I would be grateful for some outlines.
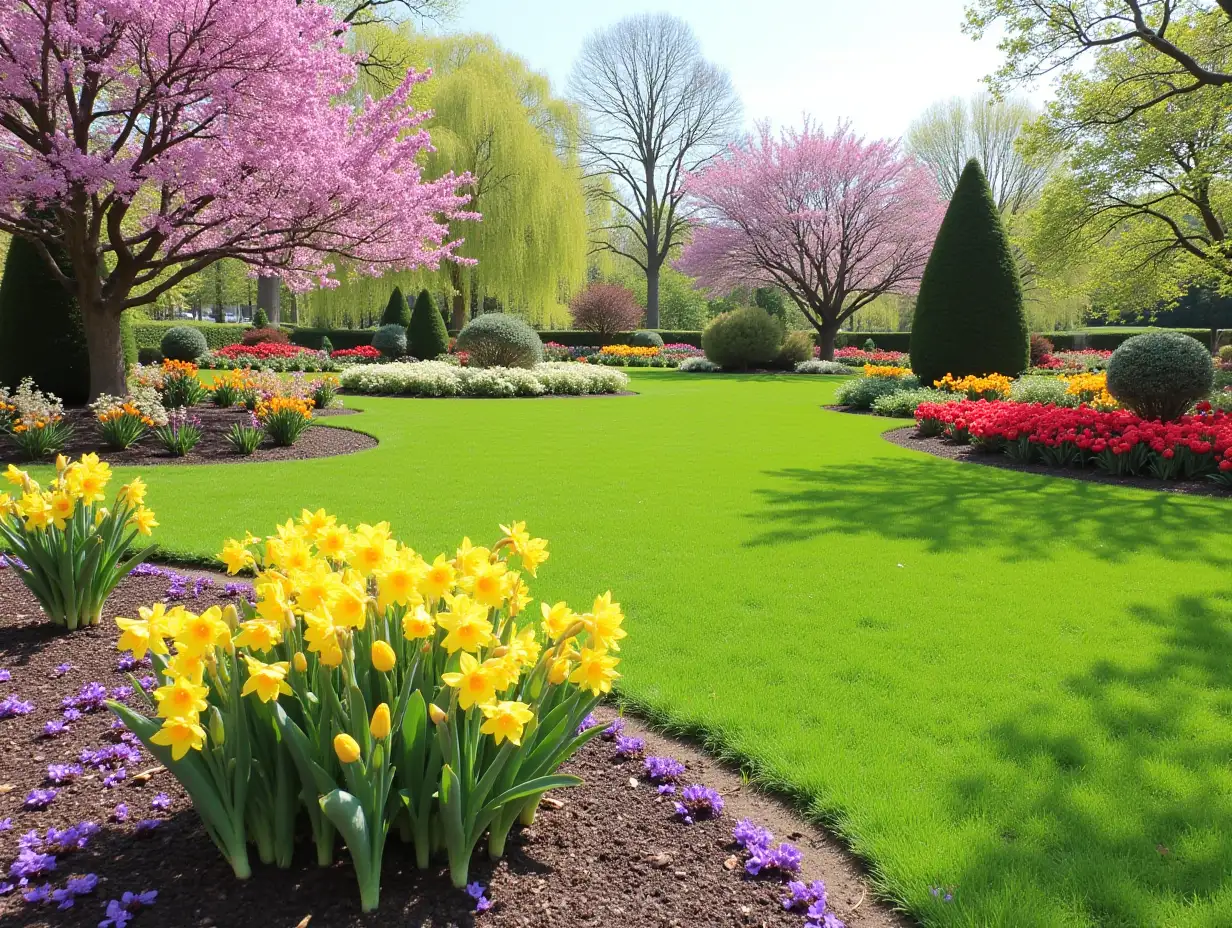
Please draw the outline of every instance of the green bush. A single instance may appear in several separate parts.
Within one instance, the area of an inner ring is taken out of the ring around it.
[[[852,368],[840,362],[826,361],[815,359],[809,359],[795,365],[794,372],[798,374],[819,375],[848,375],[852,374]]]
[[[32,243],[22,237],[14,237],[11,242],[0,282],[0,385],[16,387],[23,378],[31,377],[40,389],[54,394],[67,404],[84,404],[89,396],[89,361],[81,314],[73,297],[53,275],[52,270]],[[71,272],[64,254],[56,254],[57,262],[63,270]]]
[[[264,329],[270,327],[270,321],[267,314],[263,308],[258,307],[255,311],[252,320],[252,328]]]
[[[961,401],[964,397],[945,391],[928,388],[918,388],[899,391],[882,395],[874,399],[870,407],[872,412],[876,415],[899,418],[914,418],[917,407],[922,403],[948,403]]]
[[[1139,335],[1129,339],[1116,349],[1109,360],[1107,371],[1107,390],[1122,404],[1143,418],[1169,420],[1174,419],[1185,413],[1192,404],[1210,394],[1214,380],[1214,367],[1208,347],[1189,336],[1174,332],[1159,332]]]
[[[176,326],[167,330],[162,339],[160,348],[164,357],[171,360],[186,361],[195,361],[209,350],[205,336],[196,328],[185,326]]]
[[[1232,345],[1225,345],[1219,348],[1218,358],[1222,362],[1232,362]]]
[[[138,349],[160,349],[162,337],[170,328],[185,326],[198,330],[205,338],[210,350],[217,350],[229,345],[241,343],[244,334],[253,330],[249,325],[241,323],[219,323],[191,320],[171,321],[151,321],[136,314],[136,310],[125,312],[125,316],[134,316],[131,325]]]
[[[321,340],[321,346],[320,350],[326,353],[327,355],[333,352],[334,348],[332,343],[328,336],[323,336]]]
[[[1066,393],[1067,387],[1059,378],[1050,376],[1023,376],[1011,385],[1011,399],[1016,402],[1027,403],[1050,404],[1067,407],[1075,407],[1079,405],[1079,396]]]
[[[920,382],[916,376],[908,375],[903,377],[859,377],[840,384],[835,393],[835,400],[837,404],[863,410],[871,409],[874,402],[879,398],[906,391],[913,391],[919,388]]]
[[[703,332],[702,347],[708,359],[726,369],[748,369],[749,365],[768,364],[775,359],[784,339],[784,331],[780,323],[758,307],[742,307],[717,316]]]
[[[633,332],[629,338],[628,345],[635,347],[663,347],[664,341],[658,332],[651,330],[639,330]]]
[[[411,311],[407,301],[400,288],[396,286],[391,295],[381,319],[381,326],[398,325],[405,329],[410,325],[411,317]]]
[[[408,349],[411,355],[422,360],[432,360],[447,353],[449,337],[445,322],[430,293],[426,289],[420,291],[413,308],[407,332],[408,336]]]
[[[970,160],[957,185],[924,272],[916,304],[910,345],[911,365],[922,381],[929,384],[949,373],[957,377],[998,373],[1016,378],[1029,366],[1029,335],[1018,271],[1006,232],[985,177],[976,159]]]
[[[375,329],[346,329],[290,327],[290,343],[321,351],[325,337],[329,339],[335,350],[350,349],[371,344]]]
[[[470,365],[480,367],[513,367],[530,368],[543,360],[543,345],[537,333],[521,319],[512,315],[500,313],[489,313],[477,317],[460,332],[455,347],[455,351],[466,351],[470,358]]]
[[[795,370],[796,366],[813,358],[814,339],[812,333],[803,331],[793,331],[787,333],[776,357],[776,366],[789,370]]]
[[[372,337],[372,346],[379,350],[385,358],[396,358],[404,356],[407,352],[407,333],[405,327],[396,323],[382,325]]]

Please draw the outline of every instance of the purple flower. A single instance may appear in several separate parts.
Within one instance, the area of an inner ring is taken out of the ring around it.
[[[84,768],[79,764],[53,764],[48,766],[47,771],[46,779],[50,782],[56,785],[61,785],[72,781],[82,774]]]
[[[681,793],[681,801],[674,804],[676,813],[688,824],[692,824],[696,818],[706,818],[717,817],[722,813],[724,806],[724,801],[716,790],[700,785],[691,785],[683,789]]]
[[[46,722],[43,727],[42,732],[42,737],[54,738],[68,731],[68,726],[64,721],[56,719]]]
[[[60,664],[54,668],[53,673],[57,677],[62,676],[68,673],[73,669],[73,664],[66,662]]]
[[[34,702],[27,700],[22,700],[15,695],[11,695],[0,701],[0,719],[4,719],[26,715],[34,711],[35,707]]]
[[[81,711],[75,708],[65,708],[62,714],[64,720],[68,722],[74,722],[79,720],[82,716]]]
[[[11,673],[8,669],[0,668],[0,683],[6,683],[11,681]]]
[[[745,818],[738,821],[733,830],[733,839],[741,848],[751,851],[756,848],[766,848],[773,842],[773,835],[769,830],[755,823],[749,819]]]
[[[4,880],[0,880],[0,896],[10,893],[16,888],[16,884]]]
[[[45,884],[31,889],[23,894],[23,899],[28,903],[34,904],[43,903],[47,901],[51,898],[52,888],[50,884]]]
[[[639,756],[644,752],[645,746],[645,742],[643,738],[619,735],[616,739],[615,754],[622,759],[627,759]]]
[[[685,772],[685,765],[672,757],[660,757],[652,756],[646,758],[644,764],[648,776],[655,782],[673,782]]]
[[[168,572],[164,569],[156,566],[147,562],[144,562],[131,569],[130,576],[163,576]]]
[[[832,913],[826,911],[824,902],[810,906],[806,914],[806,928],[845,928],[845,924]]]
[[[625,726],[625,719],[622,717],[618,717],[599,735],[605,740],[614,740],[623,730]]]
[[[99,826],[89,821],[85,821],[66,829],[48,828],[43,849],[58,854],[70,854],[86,847],[90,838],[99,832]]]
[[[11,817],[0,819],[0,832],[11,830],[13,826]]]
[[[54,800],[58,794],[58,790],[52,788],[47,789],[35,789],[30,791],[25,798],[24,804],[24,808],[31,810],[41,810],[47,808]]]
[[[223,596],[230,598],[251,598],[253,594],[253,588],[251,584],[239,582],[227,582],[224,587]]]
[[[676,787],[671,784],[662,784],[657,787],[657,794],[662,796],[665,795],[674,795],[676,792]]]
[[[126,653],[117,660],[116,666],[116,670],[120,672],[129,672],[139,667],[143,667],[147,668],[152,666],[151,659],[147,656],[137,659],[130,653]]]
[[[103,709],[108,695],[106,687],[98,682],[90,682],[83,685],[77,696],[65,697],[61,704],[66,710],[74,709],[83,712],[91,713]],[[67,718],[67,710],[65,716]]]
[[[56,859],[54,855],[39,852],[34,848],[21,845],[17,858],[9,866],[9,876],[26,882],[31,878],[51,872],[56,869]]]
[[[576,730],[576,734],[580,735],[584,732],[594,727],[598,724],[597,721],[592,713],[588,713],[580,722]]]
[[[123,767],[119,767],[113,772],[104,777],[102,785],[106,788],[114,788],[127,778],[126,769]]]
[[[477,914],[485,912],[491,908],[492,902],[485,896],[485,888],[479,882],[474,882],[465,886],[465,891],[475,902],[475,913]]]
[[[143,837],[147,836],[157,829],[161,824],[161,820],[157,819],[146,819],[138,822],[135,829],[137,837]]]
[[[108,902],[106,909],[106,918],[99,923],[99,928],[124,928],[132,918],[132,914],[144,907],[153,905],[158,895],[157,891],[152,890],[137,894],[124,892],[119,900],[113,899]]]
[[[930,886],[929,891],[935,897],[942,898],[944,902],[953,902],[953,894],[951,890],[936,886]]]
[[[127,701],[133,694],[134,690],[132,686],[126,685],[121,685],[112,688],[109,695],[111,699],[121,702]]]
[[[115,806],[111,817],[117,822],[125,822],[128,817],[128,806],[124,803],[120,803]]]
[[[157,686],[157,679],[152,675],[146,675],[138,678],[138,683],[143,691],[148,692]]]
[[[825,911],[827,903],[827,890],[824,882],[820,880],[815,880],[807,884],[802,881],[791,881],[787,884],[788,896],[782,900],[783,908],[789,911],[805,911],[820,903],[821,911]]]
[[[166,811],[170,809],[172,804],[171,798],[165,792],[159,792],[151,801],[151,807],[158,811]]]
[[[750,849],[750,856],[745,865],[745,871],[751,875],[757,875],[764,869],[776,869],[783,873],[793,873],[798,871],[802,859],[802,855],[798,848],[786,843],[781,843],[776,847],[763,846]]]
[[[73,907],[77,896],[91,894],[100,882],[96,874],[91,873],[81,877],[73,877],[68,880],[65,888],[55,890],[51,897],[53,901],[59,903],[58,908],[62,910],[66,910]]]

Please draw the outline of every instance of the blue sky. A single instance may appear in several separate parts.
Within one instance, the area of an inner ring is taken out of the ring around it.
[[[979,91],[981,78],[996,67],[999,58],[992,38],[976,43],[961,32],[964,0],[662,0],[657,4],[632,0],[463,0],[462,13],[450,28],[489,33],[551,77],[557,92],[563,93],[576,54],[588,34],[631,13],[664,10],[689,21],[700,38],[706,56],[728,70],[742,98],[748,123],[767,118],[776,124],[797,123],[805,111],[829,124],[846,117],[862,134],[900,137],[911,120],[932,101]]]

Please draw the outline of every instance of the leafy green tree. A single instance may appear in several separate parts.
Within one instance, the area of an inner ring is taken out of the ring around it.
[[[1018,270],[1000,214],[978,161],[970,160],[959,179],[922,277],[916,304],[910,346],[912,368],[926,387],[949,372],[957,377],[995,373],[1017,376],[1029,366],[1029,337]]]
[[[408,330],[408,350],[411,355],[422,360],[432,360],[448,352],[449,336],[443,317],[427,289],[420,291],[414,305]]]

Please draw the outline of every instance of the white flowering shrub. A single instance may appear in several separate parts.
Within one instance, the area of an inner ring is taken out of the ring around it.
[[[797,363],[793,371],[798,374],[821,375],[846,375],[852,373],[852,369],[842,363],[812,359]]]
[[[621,392],[628,387],[628,376],[621,371],[573,362],[544,363],[531,368],[465,368],[438,361],[424,361],[352,366],[341,375],[342,387],[357,393],[404,395],[422,397],[475,397],[494,398],[600,394]]]
[[[692,373],[713,373],[721,370],[720,365],[703,357],[692,357],[681,361],[678,367],[679,372]]]

